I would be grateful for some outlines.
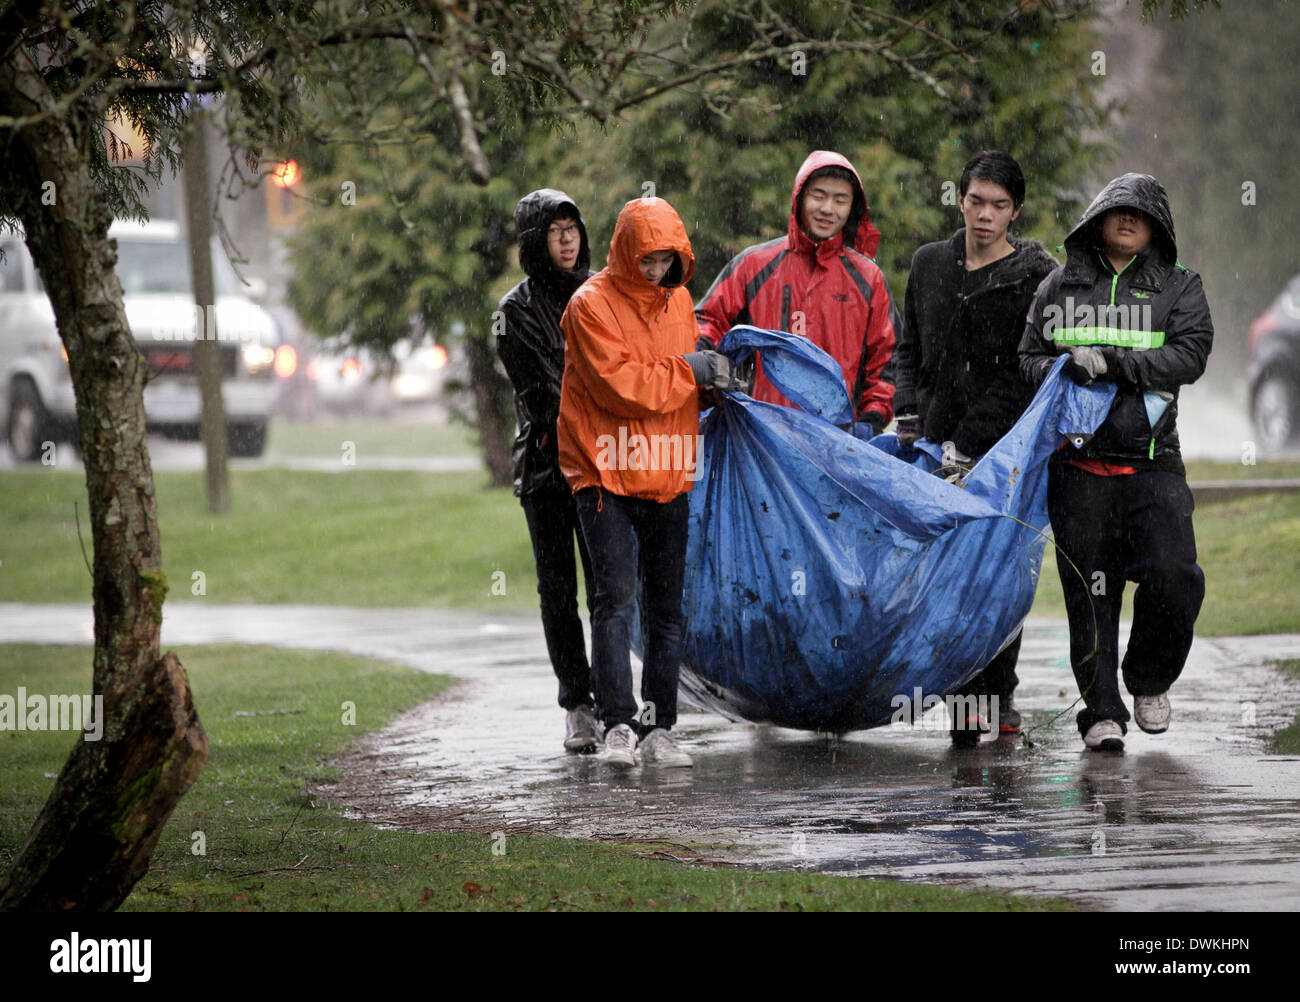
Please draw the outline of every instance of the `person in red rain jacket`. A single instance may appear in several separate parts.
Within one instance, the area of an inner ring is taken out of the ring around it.
[[[837,152],[813,151],[798,170],[792,192],[787,235],[748,248],[730,260],[696,308],[701,349],[712,349],[731,326],[742,323],[806,336],[838,361],[854,404],[856,420],[869,423],[877,434],[893,419],[893,386],[881,376],[892,355],[899,321],[884,276],[872,259],[881,235],[870,222],[862,183],[851,163]],[[757,400],[790,405],[761,372],[761,357],[751,396]]]

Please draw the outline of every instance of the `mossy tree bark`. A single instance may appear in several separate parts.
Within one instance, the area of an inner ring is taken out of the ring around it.
[[[149,857],[173,808],[207,762],[208,749],[182,666],[174,654],[159,655],[161,610],[167,587],[162,571],[153,477],[146,440],[143,389],[149,371],[129,331],[107,229],[112,219],[90,175],[93,121],[61,111],[25,49],[13,46],[0,60],[0,115],[26,119],[4,152],[4,165],[32,194],[14,208],[52,304],[69,361],[76,398],[79,442],[84,462],[93,550],[94,655],[92,692],[103,697],[105,728],[99,742],[78,741],[0,890],[0,908],[32,910],[110,910],[118,907],[147,868]]]

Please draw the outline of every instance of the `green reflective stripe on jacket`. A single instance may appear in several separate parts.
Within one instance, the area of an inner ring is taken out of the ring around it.
[[[1165,331],[1147,331],[1105,326],[1085,326],[1080,327],[1057,328],[1052,333],[1052,338],[1057,344],[1074,345],[1110,345],[1139,350],[1163,347],[1165,340]]]

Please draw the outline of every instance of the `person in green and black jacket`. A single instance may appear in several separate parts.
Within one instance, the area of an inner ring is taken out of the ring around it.
[[[1179,262],[1168,196],[1162,185],[1150,175],[1129,173],[1107,183],[1066,239],[1067,262],[1042,282],[1030,309],[1019,351],[1022,374],[1037,387],[1061,354],[1069,354],[1063,372],[1082,386],[1105,380],[1116,384],[1116,395],[1105,421],[1082,447],[1065,444],[1049,467],[1048,505],[1070,625],[1072,666],[1086,706],[1076,719],[1087,749],[1120,752],[1130,716],[1119,691],[1118,622],[1125,581],[1136,582],[1132,629],[1122,665],[1124,684],[1134,699],[1134,717],[1141,730],[1159,734],[1168,728],[1171,715],[1168,691],[1183,669],[1204,594],[1204,578],[1197,559],[1192,520],[1193,500],[1187,484],[1176,427],[1179,389],[1203,375],[1212,345],[1213,324],[1200,277]]]

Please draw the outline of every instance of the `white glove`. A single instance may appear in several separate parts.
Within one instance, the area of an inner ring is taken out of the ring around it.
[[[960,452],[952,441],[945,441],[942,445],[942,451],[941,466],[963,466],[969,468],[972,464],[972,459]]]
[[[1091,346],[1076,346],[1069,349],[1072,359],[1076,365],[1085,370],[1093,380],[1107,372],[1107,364],[1104,356],[1099,348]]]

